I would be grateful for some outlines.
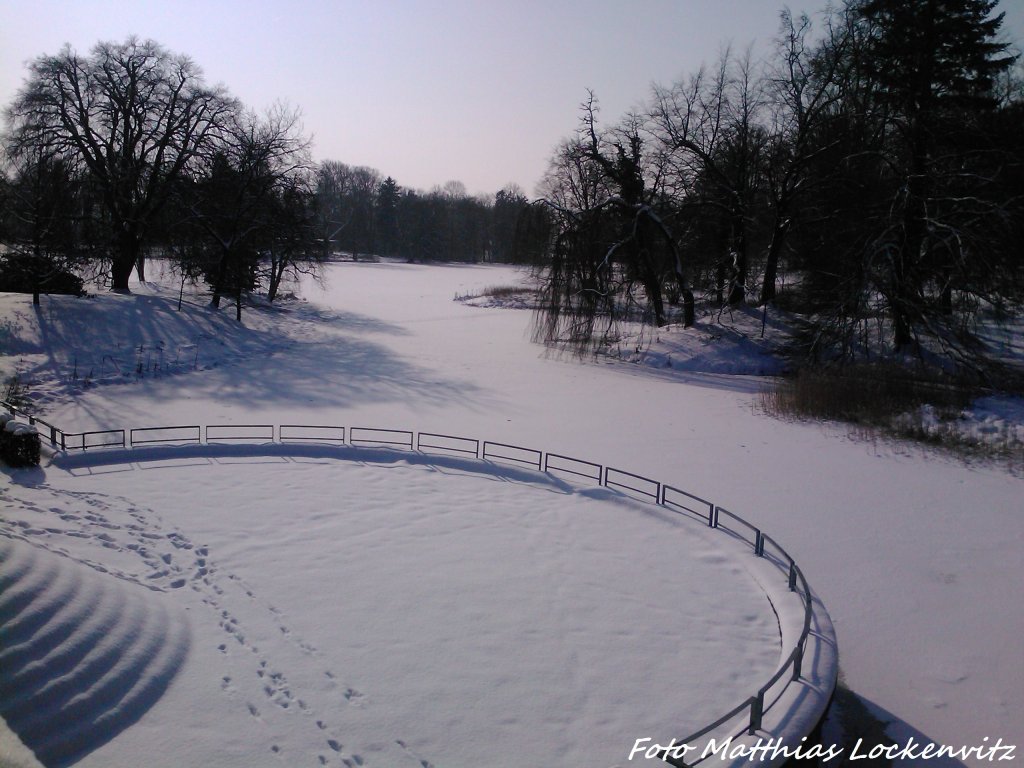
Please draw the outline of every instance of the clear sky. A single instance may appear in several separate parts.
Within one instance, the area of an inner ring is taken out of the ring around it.
[[[306,132],[314,136],[314,157],[373,167],[405,186],[424,190],[452,179],[462,181],[470,192],[491,194],[511,182],[531,195],[557,142],[572,132],[588,88],[594,89],[609,123],[646,100],[652,83],[668,84],[715,60],[725,43],[741,50],[755,40],[762,52],[777,31],[782,0],[297,0],[196,1],[0,0],[0,104],[7,105],[26,75],[25,62],[43,53],[57,53],[65,42],[84,54],[99,40],[123,41],[130,34],[156,40],[174,52],[188,54],[202,67],[210,83],[222,83],[248,106],[260,110],[279,100],[301,109]],[[1021,40],[1024,27],[1024,0],[1001,0],[1011,38]],[[792,11],[818,12],[826,0],[790,0]]]

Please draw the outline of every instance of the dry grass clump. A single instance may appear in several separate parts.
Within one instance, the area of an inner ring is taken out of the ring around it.
[[[965,459],[996,459],[1007,463],[1014,470],[1024,469],[1024,445],[1015,432],[1005,425],[1001,429],[980,434],[969,432],[960,418],[977,393],[971,385],[940,374],[928,374],[891,364],[866,364],[841,368],[802,368],[794,377],[778,380],[775,386],[762,395],[762,406],[766,412],[777,417],[839,421],[854,425],[853,433],[863,439],[892,438],[911,441],[943,449]]]
[[[481,293],[481,295],[500,299],[520,296],[523,294],[536,293],[537,289],[529,286],[519,285],[513,285],[498,285],[485,287]]]
[[[763,403],[767,411],[775,415],[838,420],[862,425],[883,426],[890,424],[894,417],[928,404],[940,410],[965,408],[970,403],[972,394],[970,387],[936,374],[929,375],[909,371],[895,365],[865,364],[834,369],[824,368],[803,368],[794,377],[782,380],[771,390],[765,393]]]

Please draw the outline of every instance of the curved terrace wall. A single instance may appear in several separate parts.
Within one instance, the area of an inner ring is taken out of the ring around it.
[[[133,455],[182,449],[203,455],[267,452],[277,455],[328,454],[339,459],[358,459],[361,451],[382,450],[463,461],[510,464],[532,471],[573,478],[574,483],[608,488],[693,519],[746,545],[752,558],[747,564],[768,593],[788,591],[800,597],[800,612],[776,608],[783,648],[782,662],[772,676],[730,710],[694,733],[682,734],[668,744],[636,743],[635,758],[658,755],[671,765],[697,765],[713,756],[707,750],[719,747],[729,738],[730,748],[768,743],[795,748],[822,718],[836,684],[837,654],[834,633],[826,610],[811,589],[802,570],[776,539],[742,516],[676,486],[637,473],[583,459],[512,444],[429,432],[339,425],[249,424],[178,425],[69,433],[4,403],[5,410],[21,415],[37,426],[45,444],[75,465],[124,460],[123,452]],[[761,765],[777,765],[786,761],[785,750],[762,753]],[[749,758],[739,750],[740,757],[725,764],[750,764]],[[712,757],[721,761],[720,751]]]

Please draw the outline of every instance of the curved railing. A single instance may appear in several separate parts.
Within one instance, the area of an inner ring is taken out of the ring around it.
[[[694,494],[635,473],[557,453],[550,453],[517,445],[437,433],[392,429],[330,425],[264,424],[180,425],[139,428],[67,432],[1,400],[0,407],[26,418],[31,424],[45,428],[40,433],[53,449],[64,453],[80,450],[157,446],[308,443],[355,447],[370,447],[471,457],[483,461],[499,461],[525,466],[544,473],[561,472],[591,480],[601,486],[643,498],[669,510],[694,516],[711,528],[725,531],[751,545],[754,555],[773,563],[784,573],[789,590],[800,596],[803,606],[803,626],[793,647],[773,676],[746,699],[716,720],[684,739],[673,740],[675,745],[689,745],[746,714],[744,727],[738,733],[756,734],[770,705],[766,703],[769,693],[784,679],[786,684],[775,695],[776,702],[791,682],[800,680],[813,616],[813,598],[805,576],[792,557],[769,535],[740,516]],[[662,760],[676,766],[692,766],[702,761],[685,762],[666,749]]]

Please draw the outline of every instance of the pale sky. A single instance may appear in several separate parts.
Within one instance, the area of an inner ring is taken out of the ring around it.
[[[314,136],[314,157],[374,167],[403,186],[425,190],[450,180],[462,180],[470,193],[492,194],[512,182],[531,195],[556,145],[574,130],[588,87],[599,97],[604,121],[612,122],[647,99],[652,83],[668,84],[717,59],[724,44],[741,51],[754,41],[762,53],[777,31],[782,0],[417,0],[230,1],[0,0],[0,105],[8,104],[26,75],[25,62],[45,53],[56,54],[65,42],[84,55],[99,40],[122,41],[131,34],[154,39],[173,52],[188,54],[203,68],[208,83],[222,83],[249,107],[261,110],[280,100],[302,110],[305,132]],[[1024,27],[1024,0],[1002,0],[1007,37],[1020,41]],[[792,11],[816,13],[826,0],[790,0]]]

